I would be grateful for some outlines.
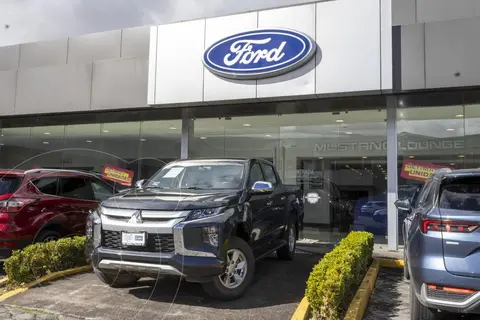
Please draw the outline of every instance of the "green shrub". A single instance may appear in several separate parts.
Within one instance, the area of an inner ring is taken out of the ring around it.
[[[365,232],[351,232],[347,237],[342,240],[332,251],[326,254],[323,258],[313,269],[307,282],[306,296],[311,307],[314,319],[331,320],[341,319],[349,304],[356,288],[361,282],[372,260],[373,245],[374,239],[373,234]]]
[[[36,243],[28,246],[22,250],[15,250],[9,258],[4,262],[4,269],[9,281],[9,286],[17,286],[21,284],[30,282],[43,276],[53,272],[60,271],[76,267],[83,266],[87,264],[84,253],[86,239],[83,235],[82,237],[65,238],[45,243]]]

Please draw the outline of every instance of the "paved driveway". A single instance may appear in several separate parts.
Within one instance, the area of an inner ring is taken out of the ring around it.
[[[104,285],[91,273],[76,275],[31,289],[24,293],[8,299],[7,304],[51,311],[66,315],[73,315],[85,318],[108,319],[250,319],[289,319],[304,295],[305,283],[312,268],[322,256],[318,254],[298,253],[294,261],[288,262],[268,257],[258,262],[254,282],[243,297],[235,301],[227,302],[217,301],[206,296],[200,285],[181,282],[175,277],[165,277],[158,281],[147,279],[140,281],[138,287],[126,289],[113,289]]]
[[[364,320],[410,320],[409,282],[403,280],[403,269],[386,268],[382,268],[379,273],[376,283],[375,289],[371,297]],[[458,315],[444,314],[439,313],[434,320],[479,320],[480,316],[468,315],[462,316]]]

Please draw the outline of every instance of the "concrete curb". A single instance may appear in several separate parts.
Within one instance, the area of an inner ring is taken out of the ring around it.
[[[404,264],[404,260],[386,259],[374,259],[369,269],[364,277],[360,286],[357,290],[355,295],[350,304],[346,314],[343,320],[362,320],[368,304],[371,295],[375,286],[377,276],[381,267],[392,268],[403,268]],[[310,307],[306,297],[304,297],[298,306],[290,320],[305,320],[309,319],[310,313]]]
[[[89,271],[93,268],[90,264],[85,266],[79,267],[71,269],[51,273],[29,283],[19,288],[14,289],[4,293],[4,294],[0,295],[0,302],[4,301],[9,298],[16,295],[24,292],[28,290],[28,289],[41,283],[50,281],[61,278],[66,276],[84,272]],[[5,281],[9,281],[6,277],[4,281]]]
[[[291,320],[308,320],[310,313],[310,306],[306,297],[304,297],[298,306],[293,315],[291,318]]]
[[[372,263],[365,276],[360,286],[357,290],[355,295],[351,302],[344,318],[346,320],[359,320],[363,319],[363,316],[368,305],[369,298],[373,291],[380,267],[380,260],[375,259]]]

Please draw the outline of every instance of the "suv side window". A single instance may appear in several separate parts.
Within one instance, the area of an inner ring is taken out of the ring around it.
[[[31,181],[36,187],[41,192],[44,194],[53,195],[58,195],[58,178],[50,177],[45,177],[47,178],[42,178]]]
[[[265,181],[265,179],[264,177],[260,166],[259,163],[254,163],[251,168],[250,171],[248,183],[248,186],[246,186],[250,189],[252,188],[254,183],[258,181]]]
[[[77,199],[84,200],[93,200],[94,198],[93,191],[91,185],[82,177],[64,177],[60,179],[60,195],[67,198]]]
[[[433,182],[432,178],[429,178],[425,183],[418,197],[417,204],[416,202],[415,208],[424,207],[429,199],[430,198],[433,196],[431,195],[432,191]]]
[[[94,200],[101,201],[103,201],[113,196],[114,194],[112,188],[109,188],[107,185],[100,181],[95,180],[91,180],[93,181],[90,181],[94,196]]]
[[[276,186],[278,183],[277,178],[275,174],[275,172],[272,166],[267,164],[262,163],[261,166],[262,169],[265,177],[265,181],[272,183],[273,186]]]

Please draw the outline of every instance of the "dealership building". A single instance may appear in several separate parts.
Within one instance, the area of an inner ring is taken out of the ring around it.
[[[135,180],[148,178],[166,163],[178,158],[231,157],[254,157],[272,160],[285,183],[299,185],[305,193],[305,226],[302,237],[318,242],[335,242],[352,229],[374,231],[378,243],[388,243],[388,249],[396,250],[402,242],[398,227],[401,221],[393,202],[401,195],[408,196],[438,167],[463,168],[478,167],[480,162],[480,32],[480,6],[476,0],[331,0],[160,25],[138,27],[4,47],[0,47],[0,167],[26,169],[35,167],[77,169],[101,172],[105,165],[116,166],[133,171]]]

